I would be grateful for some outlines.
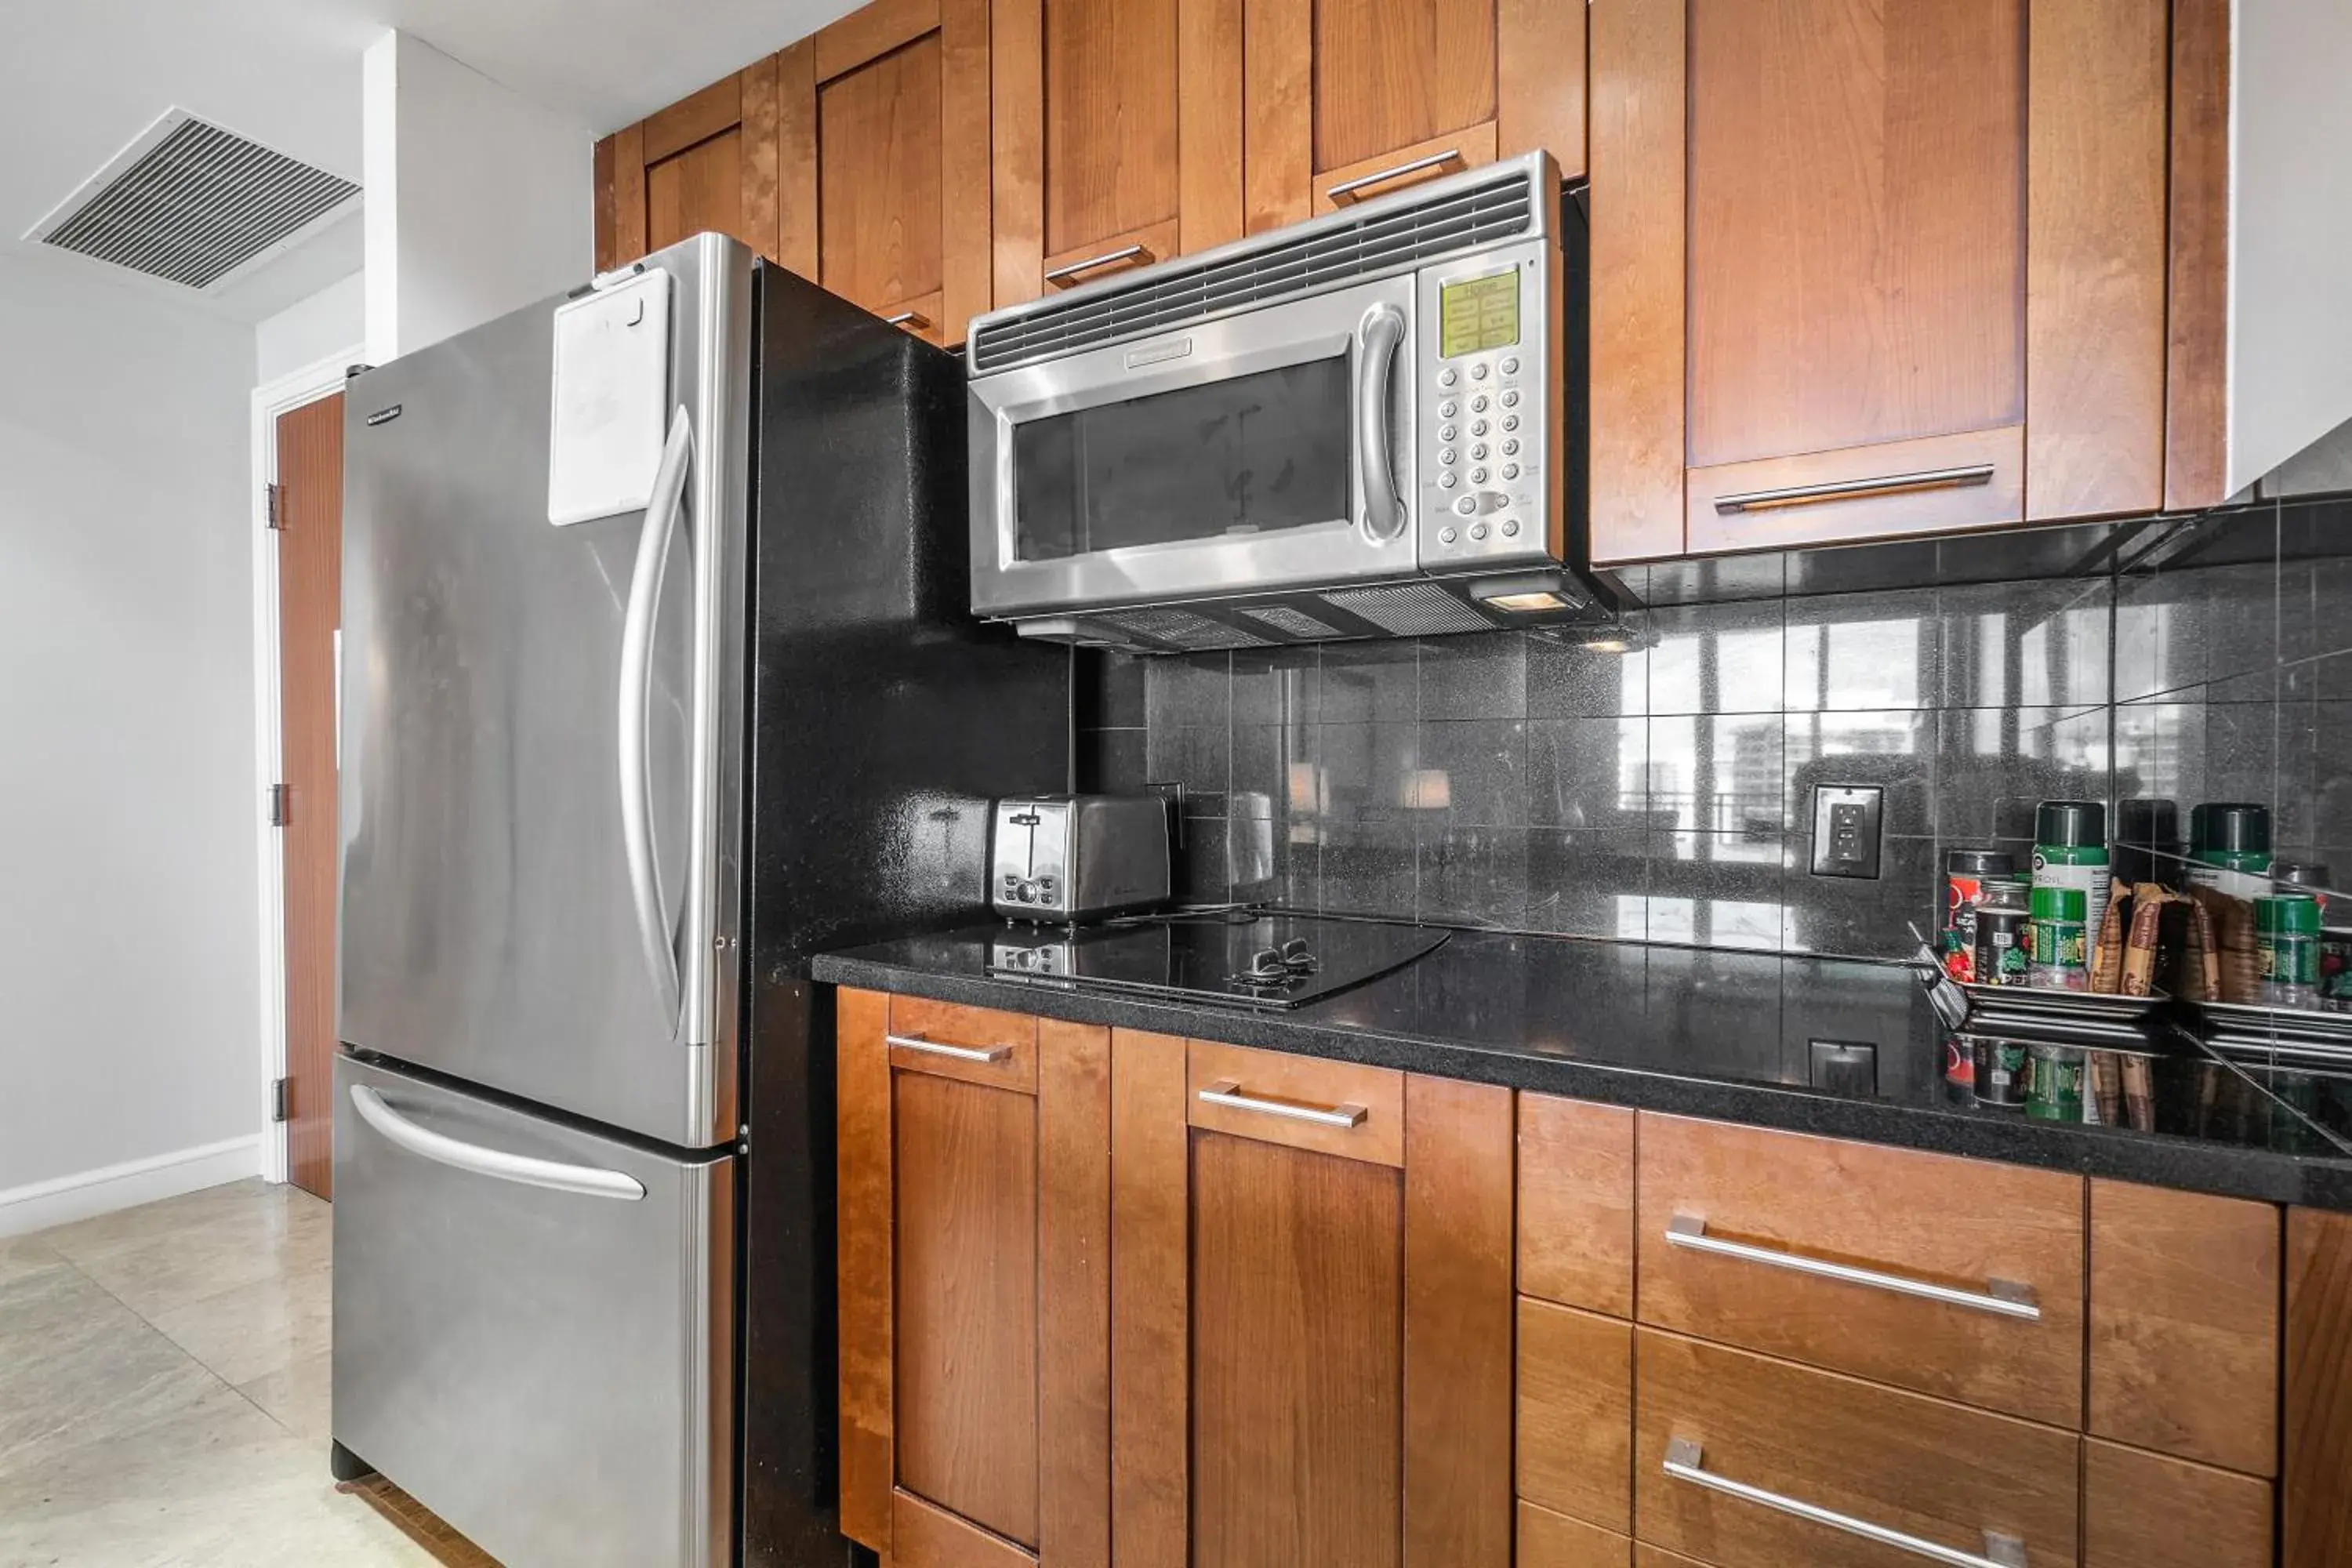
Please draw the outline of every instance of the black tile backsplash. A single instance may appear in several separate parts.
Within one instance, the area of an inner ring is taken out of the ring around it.
[[[2052,797],[2175,799],[2269,803],[2281,858],[2326,862],[2352,882],[2352,500],[2262,504],[2155,524],[2068,528],[2010,541],[2003,558],[2068,574],[1980,581],[1969,541],[1660,566],[1628,582],[1648,603],[1649,647],[1606,654],[1530,631],[1150,658],[1101,656],[1079,685],[1077,778],[1091,788],[1185,787],[1185,896],[1268,900],[1312,910],[1804,955],[1903,957],[1931,918],[1939,847],[1967,843],[2028,850],[2035,803]],[[1822,784],[1876,784],[1885,793],[1882,877],[1872,882],[1811,876],[1811,792]],[[1810,1068],[1798,1041],[1787,1068],[1799,1082]]]

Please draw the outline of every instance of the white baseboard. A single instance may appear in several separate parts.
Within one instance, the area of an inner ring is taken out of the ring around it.
[[[21,1234],[169,1197],[261,1173],[261,1136],[251,1134],[0,1191],[0,1237]]]

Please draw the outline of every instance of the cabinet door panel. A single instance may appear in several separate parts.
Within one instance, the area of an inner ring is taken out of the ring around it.
[[[1494,119],[1496,109],[1495,0],[1318,0],[1314,6],[1315,167],[1319,173],[1349,165]]]
[[[1397,1070],[1194,1040],[1188,1045],[1188,1119],[1192,1126],[1399,1167],[1405,1160],[1404,1075]],[[1203,1092],[1236,1095],[1244,1105],[1219,1104],[1201,1099]],[[1351,1110],[1360,1113],[1353,1125],[1335,1125],[1320,1119]],[[1285,1112],[1306,1111],[1316,1120]]]
[[[1291,1568],[1301,1563],[1345,1563],[1352,1568],[1396,1568],[1401,1563],[1402,1325],[1402,1182],[1395,1169],[1198,1130],[1192,1134],[1192,1446],[1195,1464],[1191,1510],[1192,1561],[1232,1568]]]
[[[2026,486],[2026,432],[2021,425],[1834,449],[1688,469],[1685,478],[1687,506],[1686,540],[1692,552],[1885,537],[2013,521],[2022,514]]]
[[[1523,1501],[1518,1505],[1517,1520],[1517,1562],[1520,1568],[1631,1568],[1633,1544],[1627,1537],[1596,1528]]]
[[[1494,162],[1496,154],[1496,127],[1491,121],[1319,173],[1314,181],[1315,208],[1318,214],[1407,189],[1412,185]]]
[[[2268,1568],[2273,1561],[2273,1488],[2265,1481],[2092,1439],[2084,1446],[2084,1568]]]
[[[2022,417],[2024,17],[2021,0],[1771,0],[1757,4],[1689,6],[1689,462],[1696,468],[2016,423]]]
[[[1177,0],[1045,0],[1043,21],[1045,68],[1045,248],[1049,255],[1064,253],[1176,217],[1178,203]]]
[[[940,292],[941,286],[941,43],[934,33],[825,82],[818,89],[820,279],[825,288],[872,310]]]
[[[657,250],[708,230],[736,236],[742,226],[741,136],[733,129],[651,166],[646,172],[648,250]]]
[[[1037,1538],[1037,1131],[1035,1101],[1027,1096],[916,1071],[896,1074],[893,1113],[896,1145],[896,1438],[898,1483],[908,1491],[1032,1548]]]
[[[1518,1306],[1517,1490],[1520,1497],[1543,1508],[1622,1535],[1632,1531],[1631,1449],[1633,1410],[1633,1344],[1631,1324],[1523,1298]]]

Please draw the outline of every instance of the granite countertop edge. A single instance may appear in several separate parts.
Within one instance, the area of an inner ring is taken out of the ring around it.
[[[1335,1027],[1288,1016],[1088,992],[933,971],[849,952],[816,955],[810,972],[821,983],[1031,1014],[1066,1021],[1192,1037],[1475,1081],[1641,1110],[2014,1163],[2191,1192],[2352,1212],[2352,1163],[2135,1131],[1847,1098],[1805,1089],[1715,1079],[1355,1026]]]

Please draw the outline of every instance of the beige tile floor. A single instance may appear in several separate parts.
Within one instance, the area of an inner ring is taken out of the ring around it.
[[[301,1190],[247,1180],[16,1238],[0,1238],[0,1568],[368,1568],[488,1563],[398,1493],[378,1484],[340,1492],[328,1471],[331,1208]]]

